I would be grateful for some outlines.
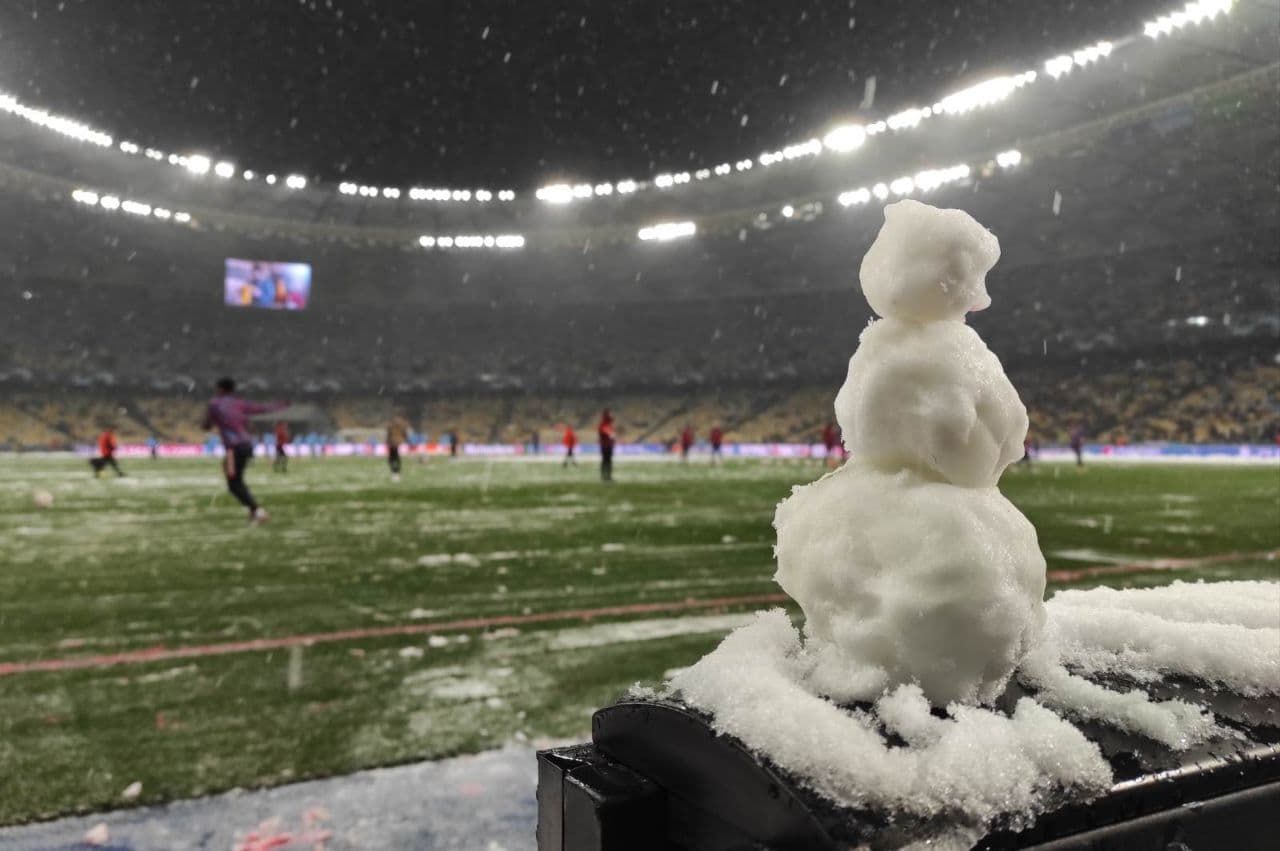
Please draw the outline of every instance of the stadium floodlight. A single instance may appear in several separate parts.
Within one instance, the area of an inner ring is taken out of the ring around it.
[[[962,114],[978,108],[990,106],[1006,99],[1019,87],[1026,84],[1022,74],[1014,76],[1005,76],[997,77],[953,93],[941,99],[931,112],[940,112],[952,115]]]
[[[863,187],[858,189],[845,192],[840,194],[837,199],[840,204],[846,207],[854,205],[868,203],[871,199],[871,192],[867,188]]]
[[[1185,321],[1186,324],[1197,327],[1204,327],[1209,324],[1210,320],[1207,316],[1199,315],[1187,317]]]
[[[790,204],[786,204],[781,209],[781,215],[785,218],[792,218],[795,212],[794,207]]]
[[[696,232],[696,224],[691,221],[682,221],[680,222],[665,222],[641,228],[638,232],[638,238],[643,241],[666,241],[693,236]]]
[[[433,236],[427,235],[421,235],[418,240],[419,245],[425,248],[433,248],[436,244],[436,240]]]
[[[722,163],[715,166],[714,173],[718,176],[722,176],[730,174],[732,171],[732,165],[728,163]]]
[[[252,181],[256,178],[256,174],[253,170],[247,169],[243,171],[242,176],[245,181]]]
[[[152,210],[154,217],[164,220],[169,220],[172,216],[172,212],[166,208],[161,207],[157,207]]]
[[[621,194],[630,194],[635,192],[639,187],[636,181],[629,179],[618,181],[615,185],[616,191]]]
[[[1003,168],[1010,168],[1018,165],[1022,161],[1022,156],[1021,152],[1015,149],[1005,151],[1001,152],[996,155],[996,161],[999,166]]]
[[[269,185],[273,185],[277,182],[277,178],[275,174],[268,174],[265,179],[266,183]]]
[[[607,182],[605,183],[598,184],[593,187],[593,193],[597,196],[608,196],[613,194],[614,188],[612,184]]]
[[[923,111],[918,108],[910,108],[889,116],[887,120],[887,125],[889,129],[896,130],[907,129],[916,127],[924,118]]]
[[[182,165],[191,173],[198,176],[202,176],[208,173],[212,165],[210,159],[203,155],[195,154],[197,155],[190,155],[180,159]]]
[[[214,167],[214,174],[221,178],[228,179],[234,176],[236,170],[233,163],[226,161],[219,161]]]
[[[286,176],[286,186],[290,189],[298,190],[304,188],[307,184],[306,178],[300,175],[294,174]]]
[[[72,191],[72,198],[77,202],[90,205],[97,205],[99,201],[99,195],[91,190],[77,189]]]
[[[866,131],[861,125],[851,124],[836,126],[823,137],[822,144],[829,150],[839,153],[846,153],[862,146],[866,139]]]
[[[401,193],[399,189],[395,187],[384,187],[382,190],[382,196],[387,199],[397,199],[400,197]]]
[[[754,164],[752,160],[748,159],[744,159],[738,161],[735,165],[736,170],[740,172],[750,170]]]
[[[521,235],[498,235],[495,241],[498,248],[511,249],[522,248],[525,244],[525,238]]]
[[[904,196],[913,192],[915,188],[915,184],[914,179],[908,176],[896,178],[890,183],[889,188],[892,193],[899,196]]]
[[[516,199],[516,194],[514,190],[507,189],[498,191],[498,199],[501,201],[512,201]],[[619,186],[619,191],[625,191],[621,189],[621,183]]]
[[[139,154],[140,148],[137,144],[130,141],[121,141],[118,146],[122,152],[129,154]]]
[[[885,200],[889,194],[889,187],[885,183],[881,182],[876,184],[872,187],[872,193],[878,200]]]
[[[440,247],[445,248],[449,248],[453,247],[454,241],[452,237],[446,236],[442,236],[437,239],[436,244]]]
[[[480,202],[487,202],[491,200],[494,194],[491,191],[484,189],[480,189],[475,191],[475,199]]]
[[[154,160],[163,160],[165,157],[164,153],[157,149],[151,148],[147,148],[144,153],[147,158]]]
[[[111,195],[101,196],[99,203],[102,208],[113,211],[119,209],[121,205],[121,201],[118,197]]]
[[[1234,4],[1234,0],[1198,0],[1185,5],[1182,9],[1146,22],[1144,26],[1144,33],[1147,37],[1155,39],[1192,24],[1196,24],[1230,12]]]
[[[186,223],[191,221],[191,215],[186,212],[180,211],[173,214],[173,221],[181,223]]]
[[[152,207],[148,204],[131,200],[126,200],[121,203],[121,210],[134,215],[149,216],[152,211]]]
[[[535,196],[538,200],[555,204],[564,204],[573,201],[573,190],[571,186],[562,183],[560,184],[554,184],[542,187],[536,191]]]
[[[700,181],[710,178],[712,173],[710,168],[702,168],[697,170],[693,173],[694,179]]]
[[[347,182],[343,182],[339,184],[339,193],[346,195],[353,195],[359,190],[355,183]],[[418,190],[411,190],[411,197],[415,197],[412,194]]]
[[[674,183],[673,175],[664,173],[657,175],[654,179],[654,184],[657,188],[662,189],[670,188]]]

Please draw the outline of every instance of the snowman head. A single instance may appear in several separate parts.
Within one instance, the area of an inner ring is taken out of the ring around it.
[[[885,223],[864,258],[860,270],[861,287],[870,306],[880,316],[914,322],[962,320],[966,313],[984,309],[991,303],[985,284],[985,275],[1000,258],[998,239],[963,210],[937,208],[912,200],[903,200],[885,207]]]

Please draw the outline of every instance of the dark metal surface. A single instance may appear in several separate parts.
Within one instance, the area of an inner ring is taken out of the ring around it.
[[[540,753],[540,851],[609,851],[640,846],[628,844],[640,823],[649,830],[647,847],[709,851],[872,848],[893,848],[948,830],[948,819],[927,820],[838,807],[809,791],[799,779],[756,755],[734,738],[716,734],[705,715],[677,701],[627,699],[598,711],[593,718],[593,744]],[[1280,804],[1280,699],[1228,696],[1186,680],[1143,685],[1155,698],[1182,698],[1213,710],[1223,732],[1207,743],[1180,752],[1101,724],[1079,724],[1110,763],[1117,782],[1107,794],[1089,801],[1066,802],[1019,832],[999,825],[979,842],[982,849],[1149,849],[1163,851],[1266,847],[1273,837]],[[1026,691],[1014,683],[996,708],[1010,709]],[[1113,680],[1107,684],[1125,690],[1137,684]]]

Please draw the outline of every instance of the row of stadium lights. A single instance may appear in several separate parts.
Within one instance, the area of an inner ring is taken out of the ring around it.
[[[77,189],[70,194],[74,201],[110,212],[118,211],[141,217],[147,217],[184,224],[191,222],[191,215],[184,211],[172,211],[166,208],[131,199],[121,199],[118,195],[102,194],[91,190]]]
[[[541,201],[557,204],[616,194],[626,195],[651,186],[661,189],[751,170],[757,163],[764,167],[826,152],[846,153],[860,148],[871,135],[916,128],[924,121],[940,115],[959,115],[1002,102],[1017,90],[1038,80],[1038,73],[1031,69],[1020,74],[997,77],[948,95],[929,107],[906,109],[867,125],[846,124],[834,128],[824,136],[761,154],[755,159],[742,159],[688,172],[658,174],[651,183],[626,179],[617,183],[575,184],[560,183],[542,187],[534,195]],[[116,144],[110,135],[75,120],[26,105],[8,93],[0,92],[0,112],[16,115],[36,125],[86,143],[108,148]],[[1235,0],[1194,0],[1179,10],[1144,23],[1143,33],[1152,40],[1230,12]],[[199,177],[211,173],[225,180],[237,176],[236,164],[226,160],[215,162],[201,154],[183,155],[142,147],[128,140],[117,143],[122,152],[179,166]],[[1101,41],[1071,53],[1054,56],[1043,63],[1043,71],[1054,80],[1108,57],[1114,48],[1110,41]],[[444,202],[514,201],[517,194],[511,190],[427,189],[416,187],[406,190],[410,200]],[[341,194],[399,200],[403,191],[396,187],[378,187],[345,181],[338,186]],[[282,185],[291,190],[304,189],[308,182],[302,174],[285,175]],[[244,181],[257,181],[259,174],[248,168],[238,173]],[[275,173],[261,176],[269,186],[282,182]]]
[[[815,157],[825,152],[846,153],[859,149],[868,138],[882,133],[916,128],[926,120],[943,115],[962,115],[976,109],[998,104],[1039,78],[1037,70],[1028,70],[1019,74],[997,77],[952,93],[931,106],[906,109],[867,125],[848,124],[835,127],[821,139],[815,138],[777,150],[762,153],[755,160],[745,159],[693,171],[657,175],[651,184],[658,189],[667,189],[690,182],[749,171],[756,165],[766,167],[804,157]],[[1235,0],[1195,0],[1180,10],[1144,24],[1144,35],[1154,39],[1190,25],[1210,20],[1231,10]],[[1110,56],[1114,47],[1112,42],[1103,40],[1068,54],[1061,54],[1043,61],[1043,73],[1056,80],[1079,68],[1084,68]],[[594,191],[590,184],[556,184],[539,189],[536,196],[539,200],[559,204],[612,193]],[[650,186],[627,181],[637,188]]]
[[[973,170],[965,163],[942,168],[922,170],[913,175],[908,175],[843,192],[837,198],[838,203],[845,208],[867,204],[874,198],[880,201],[887,201],[891,196],[902,198],[921,192],[926,193],[950,184],[969,179]],[[692,220],[661,223],[641,228],[637,237],[642,241],[655,241],[662,242],[694,236],[697,232],[696,224]],[[995,165],[1006,170],[1017,166],[1024,160],[1020,151],[1011,149],[997,154],[994,159]],[[788,203],[779,210],[783,218],[790,219],[796,215],[796,208]]]
[[[914,174],[843,192],[836,199],[845,208],[869,203],[873,198],[885,202],[890,196],[903,197],[919,192],[927,192],[968,178],[972,172],[968,165],[960,164],[944,168],[923,170]],[[150,217],[182,223],[191,222],[191,215],[184,211],[173,212],[165,208],[134,200],[84,189],[76,189],[70,194],[75,202],[113,212],[118,211],[142,217]],[[479,235],[466,234],[452,236],[421,235],[417,244],[426,249],[517,249],[525,247],[526,239],[518,234]],[[637,234],[639,241],[665,242],[694,236],[698,232],[694,221],[675,221],[658,223],[640,228]],[[1022,160],[1022,154],[1015,149],[996,154],[995,161],[1000,168],[1008,169],[1017,166]],[[791,218],[796,211],[789,203],[780,210],[784,218]]]
[[[499,235],[469,235],[443,236],[423,235],[419,237],[418,243],[421,247],[431,249],[464,249],[483,248],[516,249],[523,248],[525,244],[525,239],[522,235],[514,234],[503,234]]]

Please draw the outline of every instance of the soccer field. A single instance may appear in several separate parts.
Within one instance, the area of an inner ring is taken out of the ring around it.
[[[794,484],[814,479],[823,469],[813,462],[736,462],[725,465],[620,462],[616,484],[602,486],[591,463],[567,471],[553,463],[441,459],[407,465],[403,482],[392,483],[379,459],[296,460],[286,476],[260,462],[251,468],[249,483],[274,516],[269,525],[252,529],[221,485],[217,461],[125,460],[128,478],[93,480],[83,459],[0,457],[0,825],[119,805],[124,787],[141,781],[143,803],[486,749],[516,739],[586,736],[591,711],[638,681],[652,684],[698,657],[778,590],[771,580],[772,509]],[[1007,474],[1002,489],[1036,523],[1053,584],[1161,584],[1174,579],[1279,578],[1280,474],[1276,467],[1046,465]],[[41,490],[53,495],[52,507],[36,505]]]

